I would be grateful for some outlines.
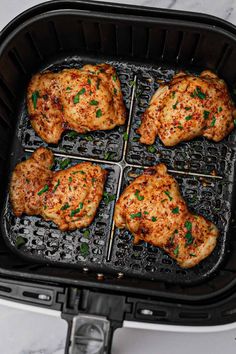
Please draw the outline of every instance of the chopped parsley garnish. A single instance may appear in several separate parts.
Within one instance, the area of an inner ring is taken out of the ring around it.
[[[221,112],[222,111],[222,107],[218,107],[218,112]]]
[[[128,133],[126,131],[123,135],[123,138],[126,142],[128,139]]]
[[[234,119],[234,126],[236,126],[236,119]]]
[[[115,87],[113,90],[114,95],[117,95],[117,89]]]
[[[210,112],[206,110],[205,111],[204,109],[203,114],[204,119],[208,119]]]
[[[173,245],[174,243],[174,236],[175,238],[174,232],[169,238],[170,245]]]
[[[135,196],[139,201],[142,201],[144,198],[144,196],[140,196],[139,192],[140,194],[140,192],[141,191],[137,190],[136,189]]]
[[[151,219],[153,223],[154,222],[157,221],[157,218],[153,216]]]
[[[90,235],[90,231],[88,230],[84,230],[83,232],[83,236],[86,238]]]
[[[152,145],[147,147],[148,152],[153,153],[157,152],[156,151],[156,148]]]
[[[198,86],[191,95],[191,97],[196,97],[196,96],[201,99],[205,99],[206,98],[206,94],[202,92],[200,88]]]
[[[137,218],[141,218],[142,217],[142,213],[140,212],[135,213],[137,214],[130,214],[131,219]]]
[[[80,252],[82,256],[87,256],[89,253],[89,246],[88,244],[84,242],[85,243],[81,243],[80,248]]]
[[[172,213],[174,214],[178,214],[179,212],[179,207],[175,207],[177,208],[172,209]]]
[[[196,254],[192,253],[188,254],[192,257],[196,257]]]
[[[81,202],[80,201],[79,206],[78,208],[71,211],[70,216],[72,217],[76,215],[76,214],[80,212],[83,207],[83,203]]]
[[[91,81],[89,77],[87,81],[89,85],[91,85]]]
[[[192,223],[191,222],[187,220],[185,223],[185,226],[188,231],[191,231],[192,229]]]
[[[176,248],[175,248],[173,252],[176,257],[178,256],[179,252],[179,246],[178,244]]]
[[[64,160],[59,162],[60,167],[61,169],[65,169],[71,162],[72,161],[68,158],[67,158]]]
[[[90,103],[90,105],[98,105],[98,101],[94,100],[91,100]]]
[[[33,92],[31,97],[32,99],[34,109],[38,108],[37,107],[37,101],[39,97],[39,90],[38,92],[37,90]]]
[[[113,152],[105,152],[104,157],[105,160],[110,160],[114,158],[116,154]]]
[[[45,185],[37,194],[40,196],[47,191],[48,191],[49,188],[48,185]]]
[[[192,119],[192,115],[189,115],[185,117],[185,120],[188,121]]]
[[[80,97],[80,95],[84,94],[86,92],[85,88],[82,88],[74,97],[73,101],[75,105],[76,104],[79,103]]]
[[[52,192],[54,193],[60,184],[60,181],[59,178]]]
[[[116,75],[112,75],[112,78],[115,83],[117,79],[117,76]]]
[[[66,89],[67,91],[71,91],[71,87],[67,87]]]
[[[146,211],[144,211],[144,214],[146,215],[150,214]]]
[[[93,186],[96,181],[96,178],[92,177],[92,184]]]
[[[192,244],[193,243],[193,239],[192,235],[190,231],[189,231],[185,234],[186,242],[185,246],[186,244],[186,246]]]
[[[17,236],[16,239],[15,244],[17,248],[19,248],[26,244],[27,242],[27,240],[21,236]]]
[[[215,116],[213,116],[210,126],[212,127],[215,126],[216,120]]]
[[[116,195],[109,194],[108,192],[104,192],[103,194],[104,198],[104,201],[107,206],[108,204],[116,199]]]
[[[191,107],[185,107],[185,109],[186,111],[191,110]]]
[[[68,179],[70,183],[72,182],[72,178],[71,175]]]
[[[82,170],[81,170],[77,172],[80,172],[78,173],[84,174],[86,173]]]
[[[93,137],[89,135],[87,137],[85,134],[84,139],[87,141],[93,141]]]
[[[183,126],[179,125],[176,127],[181,130],[183,130]]]
[[[176,101],[176,102],[173,106],[172,104],[173,109],[176,109],[177,107],[178,101]]]
[[[98,109],[96,112],[96,117],[99,118],[102,116],[102,112],[101,109]]]
[[[67,134],[68,138],[73,139],[75,139],[78,135],[78,133],[74,131],[71,131]]]
[[[176,92],[174,90],[172,93],[172,99],[176,98],[175,97]]]
[[[171,202],[173,199],[171,196],[169,191],[164,191],[164,192],[168,197]]]
[[[65,203],[61,208],[61,210],[65,210],[69,208],[71,206],[67,203]]]

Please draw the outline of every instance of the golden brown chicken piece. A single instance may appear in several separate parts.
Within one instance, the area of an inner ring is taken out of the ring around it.
[[[196,76],[181,72],[173,77],[169,83],[161,86],[155,93],[150,102],[149,106],[143,115],[141,125],[136,132],[141,135],[140,142],[146,144],[153,144],[157,134],[165,146],[173,146],[183,141],[187,141],[199,136],[203,136],[216,142],[220,141],[228,135],[234,128],[234,119],[236,116],[235,108],[224,80],[219,79],[217,75],[209,71],[203,71],[200,76]]]
[[[115,224],[118,228],[127,228],[134,236],[134,242],[136,243],[142,240],[164,249],[182,268],[189,268],[195,266],[212,252],[215,246],[219,232],[215,225],[201,216],[190,213],[185,202],[180,193],[178,185],[175,179],[167,173],[167,168],[163,163],[159,165],[149,168],[140,176],[135,179],[124,191],[120,197],[116,205],[114,218]]]
[[[50,169],[53,163],[53,154],[50,150],[43,148],[39,148],[33,153],[29,159],[18,164],[17,165],[14,170],[11,178],[10,189],[10,199],[12,206],[13,212],[16,216],[20,216],[24,213],[28,215],[39,215],[42,209],[44,201],[44,192],[40,193],[50,182],[53,173]]]
[[[53,155],[51,151],[45,148],[38,148],[29,159],[18,164],[13,173],[10,186],[10,199],[14,215],[19,216],[23,213],[30,215],[40,215],[47,220],[51,220],[63,231],[86,227],[91,224],[96,214],[100,202],[102,198],[107,172],[100,167],[88,162],[83,162],[65,170],[53,172],[50,169],[53,162]]]
[[[29,85],[27,95],[27,102],[28,110],[32,126],[38,135],[47,143],[58,143],[64,130],[71,129],[79,133],[84,133],[97,130],[109,130],[118,125],[124,125],[126,117],[126,111],[123,100],[120,83],[119,79],[114,68],[107,64],[100,64],[98,65],[86,65],[80,69],[65,69],[58,73],[46,72],[34,75]]]

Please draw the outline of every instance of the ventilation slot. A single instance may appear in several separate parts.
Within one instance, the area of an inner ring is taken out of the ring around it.
[[[193,53],[191,57],[191,61],[192,65],[194,63],[197,56],[198,50],[199,52],[200,45],[203,41],[204,40],[201,34],[196,34],[196,38],[195,45],[193,47]]]
[[[42,61],[43,61],[43,56],[40,51],[37,45],[36,46],[36,41],[33,36],[32,33],[27,32],[25,36],[34,52],[35,52],[36,56]]]
[[[83,28],[84,38],[85,38],[86,46],[87,50],[91,52],[97,52],[100,50],[101,46],[100,30],[99,29],[98,23],[89,23],[83,22],[82,24]]]
[[[49,32],[51,32],[53,35],[55,39],[56,47],[57,45],[58,50],[62,50],[62,44],[59,37],[55,24],[53,21],[49,21],[51,22],[48,22]]]
[[[19,71],[25,75],[27,72],[18,53],[16,50],[17,49],[14,49],[10,51],[8,55],[12,62],[18,70]]]
[[[220,52],[219,60],[216,66],[216,72],[218,73],[221,69],[222,68],[224,67],[224,62],[225,64],[226,59],[228,59],[232,52],[232,48],[227,44],[225,44],[223,48],[221,54]]]
[[[210,317],[211,316],[207,313],[195,312],[180,312],[179,314],[179,318],[186,319],[198,319],[200,320],[205,319],[209,319]]]

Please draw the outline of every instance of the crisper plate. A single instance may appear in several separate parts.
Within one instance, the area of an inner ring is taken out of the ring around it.
[[[72,165],[87,159],[109,170],[105,191],[118,197],[122,191],[131,181],[133,177],[142,173],[144,167],[164,162],[177,180],[183,195],[191,210],[204,216],[216,224],[221,232],[215,250],[208,258],[192,269],[181,269],[163,250],[143,242],[138,245],[133,245],[132,236],[129,231],[116,229],[113,222],[115,200],[107,205],[103,200],[100,205],[95,220],[84,234],[85,229],[68,232],[60,232],[52,222],[47,222],[38,217],[24,216],[18,219],[13,215],[7,197],[3,215],[3,234],[11,248],[23,257],[39,262],[90,269],[101,272],[114,273],[121,272],[125,275],[182,284],[196,283],[205,279],[216,271],[225,257],[229,235],[229,225],[231,217],[235,156],[235,132],[222,142],[214,143],[202,138],[189,142],[180,144],[173,148],[167,148],[157,139],[151,150],[137,141],[136,129],[140,123],[141,115],[147,106],[149,100],[161,81],[169,81],[177,68],[160,66],[156,67],[134,63],[120,62],[104,59],[116,68],[120,79],[125,103],[130,115],[125,126],[116,128],[110,131],[100,131],[78,136],[73,139],[66,132],[58,145],[48,145],[54,152],[57,161],[70,156]],[[28,157],[30,153],[40,146],[47,146],[34,132],[29,123],[25,101],[22,102],[16,136],[25,151],[24,158]],[[46,67],[56,71],[66,67],[80,67],[86,63],[95,63],[94,58],[68,57]],[[26,244],[20,248],[16,249],[16,240],[19,235],[25,238]],[[128,141],[123,137],[126,130],[129,134]],[[214,178],[215,174],[222,178]]]

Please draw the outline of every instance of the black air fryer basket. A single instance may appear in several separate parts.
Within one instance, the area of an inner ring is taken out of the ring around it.
[[[236,131],[218,144],[202,138],[181,144],[173,148],[166,148],[158,139],[151,149],[138,142],[136,130],[140,123],[141,116],[154,92],[162,82],[169,81],[177,70],[183,69],[196,74],[207,68],[214,71],[227,82],[233,98],[236,85],[236,27],[214,17],[190,13],[83,1],[53,1],[36,6],[16,18],[1,32],[0,39],[0,162],[1,179],[0,296],[3,298],[61,311],[69,326],[69,331],[66,352],[71,348],[72,354],[77,342],[86,344],[79,327],[86,325],[98,327],[104,334],[101,352],[109,353],[113,329],[121,327],[124,320],[131,321],[186,325],[217,325],[236,321],[236,296],[234,291],[236,274],[235,213],[234,195],[235,189]],[[182,269],[168,256],[162,250],[145,243],[133,245],[131,233],[116,229],[113,222],[115,201],[102,200],[95,220],[86,231],[60,232],[53,223],[47,222],[38,217],[14,217],[9,204],[8,192],[11,173],[16,163],[28,157],[38,146],[48,146],[32,131],[26,108],[25,95],[28,82],[34,73],[47,69],[57,71],[64,68],[79,67],[87,63],[96,63],[107,62],[115,67],[120,78],[124,100],[129,114],[126,125],[109,131],[100,131],[74,137],[66,132],[58,145],[48,145],[54,152],[56,159],[55,169],[59,168],[60,161],[70,158],[70,165],[89,160],[107,169],[109,173],[105,191],[118,197],[127,184],[146,167],[163,162],[177,180],[190,209],[206,217],[217,225],[220,231],[220,237],[213,253],[199,265],[189,270]],[[26,243],[19,247],[19,239]]]

